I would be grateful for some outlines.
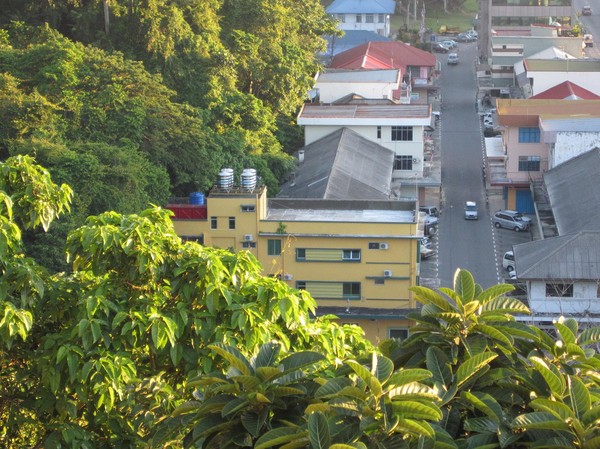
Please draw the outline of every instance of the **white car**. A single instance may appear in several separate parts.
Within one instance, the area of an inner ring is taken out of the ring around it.
[[[472,201],[468,201],[465,203],[464,216],[465,220],[477,220],[478,218],[478,211],[477,207],[476,202]]]
[[[456,41],[449,39],[447,39],[440,42],[441,45],[449,49],[453,49],[458,47],[458,45]]]
[[[514,271],[515,267],[515,265],[514,252],[511,250],[504,253],[502,264],[504,269],[505,268],[508,272]]]

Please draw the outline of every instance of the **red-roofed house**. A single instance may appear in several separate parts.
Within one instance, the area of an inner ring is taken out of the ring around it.
[[[396,41],[388,42],[369,42],[338,54],[334,57],[329,65],[330,68],[341,69],[400,69],[404,82],[410,80],[413,87],[426,87],[432,84],[435,73],[437,60],[433,54],[404,43]]]
[[[595,100],[600,99],[600,96],[576,84],[569,81],[565,81],[549,89],[529,98],[532,99],[538,99],[577,100],[581,99],[586,100]]]

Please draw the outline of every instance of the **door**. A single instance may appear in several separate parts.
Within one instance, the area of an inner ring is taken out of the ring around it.
[[[534,214],[535,212],[533,200],[531,195],[531,191],[529,189],[525,190],[516,190],[516,209],[520,212],[526,214]]]

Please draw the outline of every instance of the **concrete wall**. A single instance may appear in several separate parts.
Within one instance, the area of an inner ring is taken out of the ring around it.
[[[384,36],[389,37],[390,33],[390,16],[385,14],[383,23],[379,22],[379,14],[373,14],[373,23],[366,23],[366,14],[334,14],[335,17],[338,21],[338,28],[345,30],[362,30],[371,31]],[[357,22],[357,15],[361,17],[361,22]]]
[[[588,282],[579,281],[574,284],[572,298],[564,298],[546,297],[546,283],[542,281],[531,281],[529,289],[529,300],[530,308],[534,314],[552,314],[569,316],[570,315],[580,315],[586,313],[600,313],[600,302],[598,299],[598,285],[596,281]]]
[[[544,172],[547,168],[548,154],[548,148],[546,144],[542,143],[519,143],[519,128],[515,126],[506,127],[503,137],[505,145],[507,149],[507,178],[514,182],[520,183],[527,182],[530,178],[534,179],[541,178]],[[519,156],[541,156],[540,171],[536,172],[519,171]]]
[[[556,135],[556,142],[551,154],[550,167],[548,168],[553,168],[558,165],[596,147],[600,147],[600,131],[596,132],[558,132]]]
[[[527,77],[533,79],[532,84],[532,95],[536,95],[549,89],[565,81],[570,81],[600,96],[600,74],[597,72],[577,72],[569,71],[566,73],[561,71],[559,72],[543,72],[527,71]]]
[[[392,83],[374,82],[370,83],[364,82],[359,83],[345,82],[329,82],[325,83],[317,81],[314,88],[319,90],[319,100],[323,103],[331,103],[347,95],[354,93],[370,99],[379,99],[383,98],[393,100],[393,91],[399,87],[397,83]]]

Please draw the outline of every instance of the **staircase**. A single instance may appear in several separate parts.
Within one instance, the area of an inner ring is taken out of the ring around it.
[[[542,239],[558,236],[558,233],[551,207],[543,179],[531,180],[531,185],[533,194],[533,198],[535,205],[542,235]]]

